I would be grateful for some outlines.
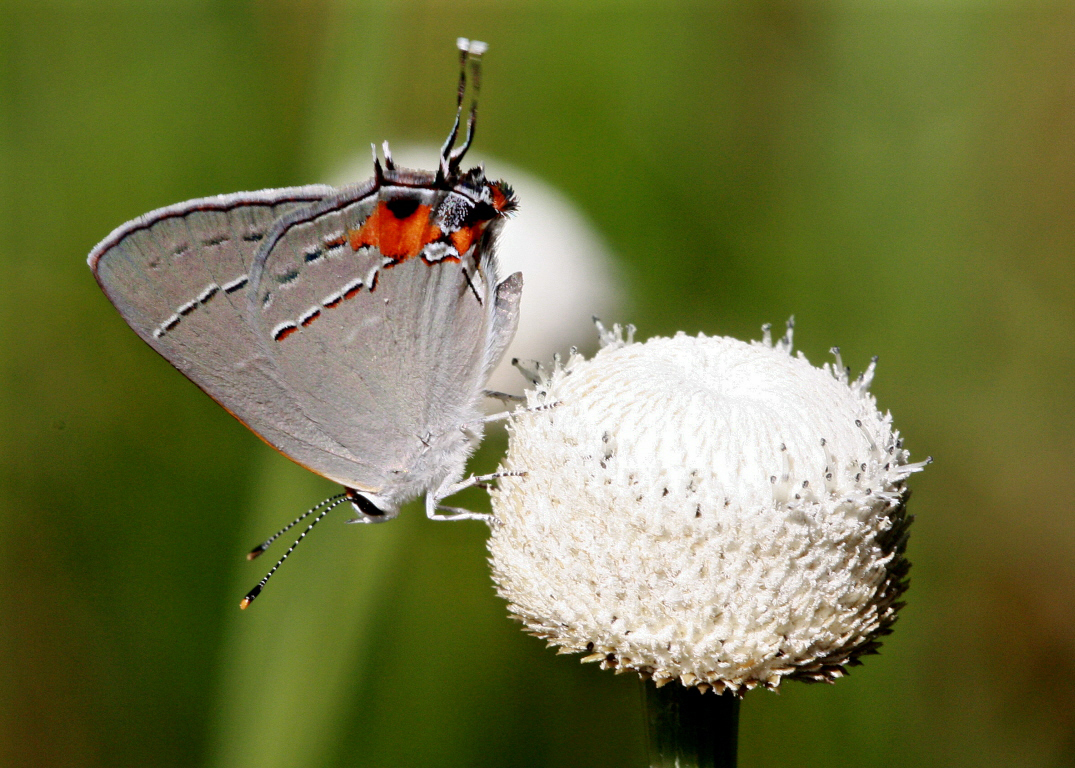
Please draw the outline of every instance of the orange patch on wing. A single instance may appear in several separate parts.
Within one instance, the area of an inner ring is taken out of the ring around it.
[[[404,218],[398,218],[389,208],[385,201],[381,201],[359,229],[349,230],[348,235],[351,248],[356,251],[363,247],[376,247],[385,256],[398,262],[403,261],[418,255],[423,247],[441,237],[440,229],[428,221],[432,209],[427,205],[418,205],[412,213]]]
[[[451,233],[450,236],[452,243],[458,253],[463,257],[480,235],[484,227],[484,224],[476,224],[470,227],[463,227]]]

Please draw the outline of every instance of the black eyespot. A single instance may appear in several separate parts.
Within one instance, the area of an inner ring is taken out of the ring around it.
[[[406,197],[402,197],[389,200],[385,203],[387,209],[399,220],[405,220],[415,213],[420,204],[420,200],[416,198]]]

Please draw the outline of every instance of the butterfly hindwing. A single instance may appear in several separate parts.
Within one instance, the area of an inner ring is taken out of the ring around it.
[[[305,418],[317,423],[336,443],[347,446],[352,465],[341,475],[332,456],[310,467],[345,484],[380,490],[388,486],[399,496],[413,495],[438,481],[430,476],[461,474],[469,443],[461,428],[472,422],[480,434],[480,393],[486,377],[485,358],[496,312],[495,263],[490,257],[479,269],[483,249],[475,249],[466,257],[430,261],[423,257],[423,242],[436,234],[429,217],[447,194],[442,189],[360,190],[289,216],[278,224],[254,268],[250,315],[261,342]],[[426,470],[423,456],[440,456],[439,465]]]

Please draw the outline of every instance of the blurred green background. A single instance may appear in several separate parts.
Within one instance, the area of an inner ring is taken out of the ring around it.
[[[116,225],[153,208],[205,194],[325,181],[332,168],[373,141],[440,142],[452,113],[456,35],[489,41],[478,148],[537,174],[572,197],[616,250],[631,305],[624,315],[646,336],[683,330],[758,339],[760,324],[797,316],[796,344],[817,364],[835,343],[856,372],[878,353],[877,400],[894,413],[915,461],[931,453],[938,461],[913,481],[910,602],[881,653],[832,687],[795,684],[747,695],[742,711],[742,766],[1075,766],[1075,259],[1075,7],[1041,2],[533,2],[340,4],[329,2],[0,2],[0,643],[0,764],[14,766],[641,766],[645,762],[638,682],[550,652],[510,621],[487,576],[484,525],[429,523],[415,506],[390,525],[349,527],[328,519],[249,612],[236,603],[265,570],[242,554],[334,488],[273,453],[130,333],[92,281],[84,255]],[[505,439],[495,432],[474,463],[494,467]]]

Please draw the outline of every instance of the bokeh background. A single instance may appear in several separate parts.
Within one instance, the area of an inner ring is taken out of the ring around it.
[[[625,291],[624,316],[646,336],[683,330],[758,339],[760,324],[797,316],[796,344],[817,364],[836,343],[855,372],[881,355],[874,393],[893,412],[915,460],[932,453],[937,462],[913,480],[912,587],[896,631],[878,655],[833,686],[785,685],[779,694],[753,691],[742,705],[741,764],[748,766],[1075,766],[1075,175],[1075,10],[1069,3],[744,0],[736,3],[590,2],[49,2],[0,0],[0,765],[20,766],[642,766],[645,760],[638,682],[550,652],[510,621],[488,578],[481,524],[430,524],[416,506],[388,526],[349,526],[327,519],[249,612],[236,603],[264,571],[243,553],[334,488],[275,455],[136,338],[98,291],[84,263],[88,250],[117,225],[149,209],[205,194],[323,181],[372,141],[440,143],[453,109],[456,35],[489,41],[478,146],[559,188],[610,244]],[[473,466],[494,467],[505,437],[492,433]]]

